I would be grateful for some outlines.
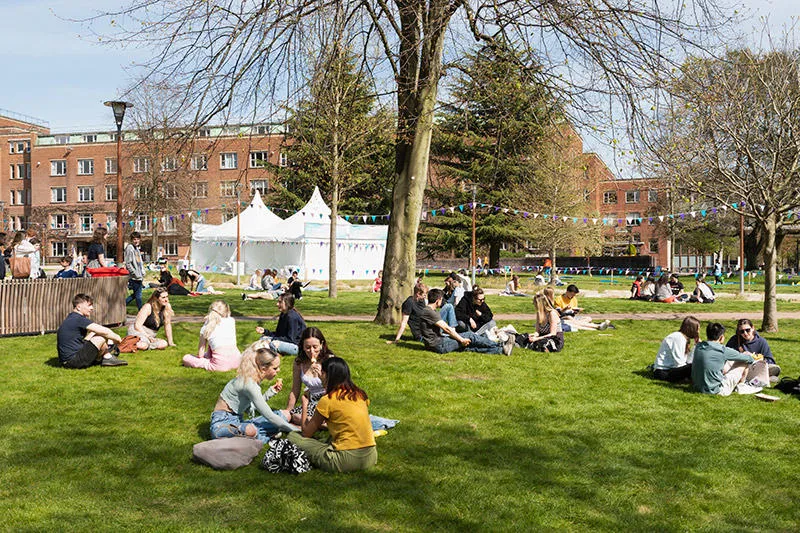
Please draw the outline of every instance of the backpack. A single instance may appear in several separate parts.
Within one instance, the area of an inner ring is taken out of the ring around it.
[[[269,447],[262,460],[261,467],[271,473],[278,473],[283,472],[295,474],[305,473],[311,470],[312,466],[305,452],[296,446],[295,444],[284,439],[272,440]]]
[[[784,377],[774,387],[776,389],[787,394],[793,394],[800,395],[800,381],[797,379],[786,377]]]

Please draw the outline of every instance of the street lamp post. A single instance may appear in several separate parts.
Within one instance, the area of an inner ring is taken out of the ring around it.
[[[0,231],[5,231],[6,224],[5,223],[5,214],[4,216],[5,201],[0,201]]]
[[[117,263],[121,262],[123,250],[123,231],[122,208],[122,187],[121,164],[121,153],[122,125],[126,109],[133,106],[133,103],[122,101],[105,101],[104,105],[112,108],[117,128],[117,207],[116,211],[117,243],[115,258]]]

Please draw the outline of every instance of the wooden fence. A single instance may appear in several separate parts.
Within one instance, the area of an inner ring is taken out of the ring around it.
[[[72,298],[80,292],[92,296],[94,303],[94,312],[91,318],[94,322],[108,326],[122,324],[126,319],[126,307],[124,302],[126,297],[128,276],[110,277],[55,279],[8,279],[0,281],[0,336],[55,332],[63,320],[72,310]]]

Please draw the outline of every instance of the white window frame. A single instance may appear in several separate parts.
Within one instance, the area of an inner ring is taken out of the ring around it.
[[[94,159],[78,159],[78,175],[94,175]]]
[[[116,229],[116,213],[106,213],[107,222],[109,231],[112,231]]]
[[[50,160],[51,169],[50,172],[50,176],[66,176],[67,172],[67,160],[63,159],[58,159],[56,160]]]
[[[287,167],[288,165],[288,154],[285,150],[281,150],[279,154],[279,167]]]
[[[220,181],[220,197],[225,198],[231,198],[236,196],[236,181]]]
[[[649,239],[648,246],[649,249],[651,253],[658,253],[659,251],[659,239]],[[655,247],[652,245],[655,244]]]
[[[224,223],[232,219],[236,216],[236,212],[224,210],[221,214],[221,222]]]
[[[135,229],[140,232],[149,233],[151,226],[151,218],[147,214],[137,213],[135,219]]]
[[[639,203],[640,199],[640,190],[630,190],[625,192],[625,204],[632,204]]]
[[[642,218],[641,213],[635,212],[633,213],[626,213],[625,217],[626,221],[626,225],[630,227],[640,226]]]
[[[193,198],[208,198],[208,181],[202,181],[200,182],[194,182],[192,192]]]
[[[93,143],[97,142],[97,134],[86,134],[84,135],[83,136],[83,142],[86,143]]]
[[[178,241],[174,239],[165,239],[163,242],[164,250],[164,254],[168,256],[178,256]]]
[[[161,170],[166,172],[170,172],[177,171],[178,167],[177,158],[173,156],[168,156],[170,157],[165,157],[162,161],[161,166]]]
[[[51,194],[51,198],[50,203],[66,203],[67,196],[67,192],[66,187],[50,187]],[[62,197],[64,199],[59,200],[58,197]]]
[[[145,173],[149,171],[149,158],[145,157],[133,157],[133,173]]]
[[[164,199],[178,199],[178,188],[176,183],[165,183],[163,187],[164,193]]]
[[[67,229],[68,225],[68,215],[61,213],[50,214],[50,229]]]
[[[82,213],[78,215],[78,232],[84,234],[92,233],[94,228],[94,215],[91,213]]]
[[[251,151],[249,154],[249,168],[265,168],[269,161],[269,151]]]
[[[658,191],[653,189],[649,189],[651,190],[648,190],[648,202],[652,203],[656,203],[658,200]]]
[[[105,158],[105,174],[117,174],[117,158]]]
[[[603,196],[603,204],[609,205],[618,204],[618,198],[617,191],[604,191]],[[613,196],[613,201],[611,200]]]
[[[196,171],[204,171],[208,170],[208,159],[207,155],[203,154],[193,154],[191,161],[191,170]]]
[[[105,201],[109,202],[112,201],[116,201],[118,197],[118,192],[116,184],[105,184]]]
[[[165,215],[163,219],[163,229],[165,233],[172,233],[177,232],[178,229],[177,224],[178,216],[174,215]]]
[[[57,241],[51,241],[51,247],[52,257],[63,257],[67,256],[67,242]]]
[[[200,128],[198,131],[198,137],[205,138],[210,137],[211,135],[211,129],[209,128]]]
[[[149,194],[149,187],[145,185],[136,185],[133,189],[133,198],[136,200],[141,200],[147,198]]]
[[[265,179],[256,179],[250,180],[250,188],[251,196],[255,196],[255,191],[258,190],[262,197],[266,195],[268,191],[269,187],[269,180],[264,178]]]
[[[220,155],[220,170],[234,170],[238,168],[238,152],[221,152]]]
[[[94,186],[78,186],[78,202],[95,202]]]
[[[70,136],[68,135],[56,135],[55,137],[54,135],[54,140],[57,145],[65,145],[69,144],[70,140]]]

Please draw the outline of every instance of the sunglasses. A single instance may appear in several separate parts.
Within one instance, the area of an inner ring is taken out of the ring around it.
[[[748,333],[752,331],[752,328],[747,328],[738,330],[739,335],[740,334],[743,334]]]
[[[477,298],[475,299],[476,301],[481,303],[485,301],[485,298]]]

